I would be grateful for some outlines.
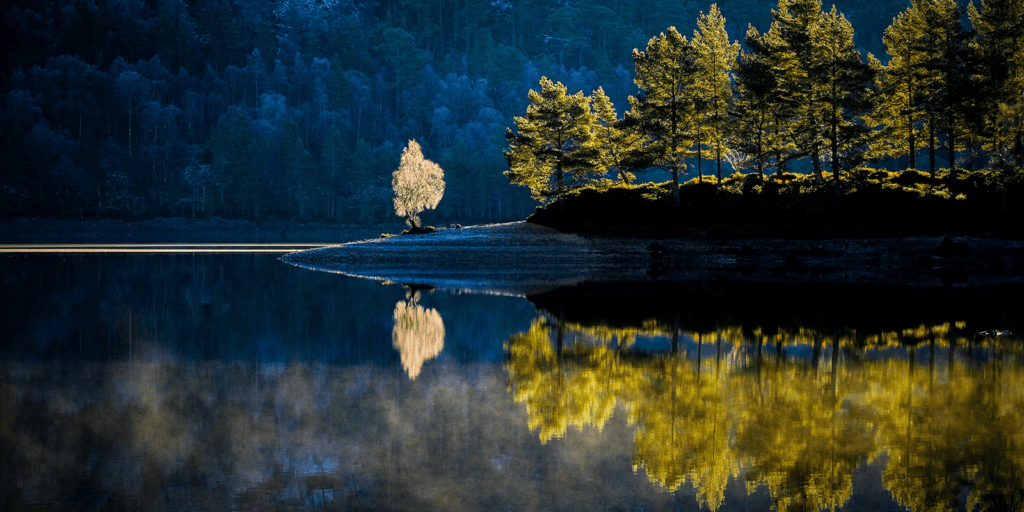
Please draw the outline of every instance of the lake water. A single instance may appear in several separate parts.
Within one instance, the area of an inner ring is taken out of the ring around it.
[[[524,298],[416,289],[289,266],[276,258],[291,247],[159,247],[0,254],[3,338],[0,348],[0,499],[5,509],[248,510],[768,510],[1022,510],[1024,499],[1024,312],[1019,288],[968,290],[744,285],[726,283],[584,286]]]

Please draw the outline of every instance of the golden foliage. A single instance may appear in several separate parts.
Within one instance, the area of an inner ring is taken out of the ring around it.
[[[423,308],[413,299],[407,302],[401,301],[396,304],[393,316],[394,324],[392,335],[393,346],[400,352],[401,361],[410,378],[414,380],[419,374],[424,362],[438,355],[443,348],[444,344],[445,331],[443,321],[440,315],[436,310]]]
[[[695,487],[699,504],[714,510],[721,506],[727,481],[745,471],[748,491],[766,485],[775,510],[839,509],[852,497],[854,470],[885,452],[889,458],[882,480],[897,501],[914,511],[956,508],[962,488],[969,487],[968,508],[992,509],[1008,490],[1024,488],[1024,366],[1017,355],[986,363],[992,370],[978,371],[974,364],[953,357],[969,343],[961,321],[865,335],[852,330],[827,334],[807,328],[766,333],[759,328],[746,331],[738,327],[686,334],[716,347],[716,356],[698,367],[694,356],[633,354],[621,341],[644,330],[557,324],[541,316],[526,333],[515,334],[507,341],[509,382],[515,401],[526,404],[530,429],[539,429],[542,442],[565,434],[568,425],[602,427],[617,401],[624,406],[630,424],[635,425],[633,468],[672,492],[687,482]],[[813,343],[817,365],[807,366],[800,358],[764,357],[763,343],[780,347]],[[908,347],[909,361],[897,358],[876,360],[853,354],[895,346]],[[652,336],[670,336],[672,328],[651,322],[644,326]],[[996,354],[1008,353],[992,340],[970,340],[972,348],[986,345]],[[928,343],[929,363],[924,367],[916,356],[920,343]],[[936,364],[935,349],[949,346],[946,365]],[[751,340],[758,340],[757,357],[741,357],[736,354],[752,352]],[[617,338],[618,349],[608,348]],[[732,353],[722,355],[723,344]]]

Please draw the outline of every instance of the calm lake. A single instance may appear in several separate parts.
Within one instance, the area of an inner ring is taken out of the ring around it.
[[[1024,506],[1024,306],[1020,288],[975,290],[742,285],[728,283],[580,286],[523,298],[414,288],[299,268],[278,261],[280,254],[303,246],[239,246],[83,247],[0,253],[2,339],[0,359],[0,508],[64,510],[769,510],[1021,510]]]

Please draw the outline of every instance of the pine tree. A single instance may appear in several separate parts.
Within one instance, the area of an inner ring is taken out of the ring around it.
[[[328,191],[327,216],[336,218],[338,211],[336,204],[338,199],[349,195],[352,188],[351,177],[348,172],[350,168],[346,160],[350,152],[340,131],[333,124],[328,130],[324,138],[324,146],[320,158],[320,167],[325,175]]]
[[[399,100],[401,91],[405,89],[409,83],[416,79],[422,69],[425,58],[424,53],[416,46],[414,37],[401,28],[387,28],[381,36],[381,43],[374,48],[391,71],[391,84],[395,93],[395,106],[396,118],[401,114]]]
[[[772,66],[774,49],[767,35],[761,36],[755,27],[749,25],[745,40],[748,50],[738,56],[735,66],[736,98],[728,128],[730,146],[746,156],[754,166],[764,185],[764,173],[772,157],[776,157],[777,176],[781,176],[782,168],[777,156],[787,151],[782,146],[782,135],[776,123],[781,93],[781,77],[778,69]]]
[[[396,214],[401,217],[406,217],[408,225],[415,230],[420,224],[419,213],[427,209],[435,209],[444,195],[445,188],[444,173],[440,166],[433,162],[424,158],[419,144],[414,140],[410,140],[402,154],[399,166],[392,175],[393,202]]]
[[[278,50],[276,37],[268,21],[264,20],[260,22],[259,28],[254,40],[255,49],[259,50],[261,56],[264,60],[268,72],[274,68]]]
[[[692,44],[695,54],[695,87],[698,100],[695,104],[699,118],[698,124],[704,130],[698,129],[697,151],[699,160],[703,138],[699,135],[706,130],[708,144],[714,155],[717,165],[717,187],[720,191],[722,179],[722,159],[727,150],[725,146],[726,138],[724,129],[732,96],[731,73],[740,46],[738,42],[730,43],[725,26],[725,21],[716,4],[712,4],[707,15],[701,14],[697,22],[699,30],[695,30]]]
[[[312,158],[306,147],[298,125],[290,119],[283,124],[280,154],[280,163],[282,171],[289,213],[292,213],[292,207],[297,206],[299,218],[305,218],[307,209],[321,184],[315,179],[315,168]]]
[[[819,182],[823,181],[820,156],[824,148],[823,120],[825,113],[820,111],[821,103],[818,98],[820,84],[814,83],[806,68],[811,59],[813,44],[810,32],[813,25],[817,23],[821,8],[821,0],[779,0],[777,8],[772,11],[773,23],[767,36],[777,38],[780,43],[775,65],[779,67],[782,78],[783,101],[781,113],[789,118],[778,123],[785,126],[785,134],[797,153],[788,158],[811,157]]]
[[[836,195],[841,193],[840,168],[851,168],[860,161],[869,133],[861,118],[870,106],[867,100],[873,76],[870,68],[862,60],[860,53],[854,46],[852,25],[833,7],[830,12],[819,14],[819,20],[810,28],[813,44],[808,74],[818,91],[817,98],[825,115],[823,120],[828,127],[827,138],[830,144],[831,164]]]
[[[635,147],[637,142],[635,133],[629,130],[622,129],[618,126],[619,122],[614,106],[602,88],[599,87],[591,96],[593,106],[596,116],[596,120],[593,130],[595,141],[600,147],[603,167],[609,170],[614,170],[621,181],[628,184],[636,177],[627,171],[624,162],[625,155]]]
[[[605,172],[600,160],[600,153],[592,132],[597,117],[591,110],[590,100],[583,95],[582,91],[568,96],[566,87],[559,82],[555,84],[545,77],[540,80],[541,92],[530,90],[529,95],[531,103],[527,108],[526,116],[514,118],[518,133],[507,130],[506,137],[509,143],[509,150],[504,153],[510,169],[504,173],[513,184],[528,187],[536,200],[546,201],[551,198],[560,199],[568,191],[589,181],[594,177]]]
[[[248,120],[243,115],[237,115],[229,122],[226,118],[221,118],[214,129],[208,144],[213,157],[210,168],[216,186],[218,190],[222,207],[227,212],[237,212],[244,215],[245,210],[250,210],[255,219],[261,214],[260,207],[266,202],[264,180],[264,161],[249,128]]]
[[[921,50],[928,56],[917,65],[921,69],[934,71],[936,79],[930,82],[925,94],[925,111],[930,117],[929,122],[934,123],[936,131],[946,134],[951,186],[955,190],[957,183],[955,147],[960,124],[967,121],[974,96],[970,88],[970,71],[969,41],[973,34],[963,28],[961,21],[966,11],[954,0],[932,0],[919,5],[925,28],[919,40]]]
[[[868,118],[878,130],[872,150],[875,156],[887,155],[896,158],[905,154],[909,156],[909,168],[917,169],[916,153],[928,144],[923,135],[927,129],[927,118],[923,115],[924,103],[924,93],[935,74],[930,70],[922,68],[921,64],[927,56],[922,50],[918,41],[924,29],[924,21],[918,9],[912,6],[896,17],[884,33],[883,40],[890,58],[884,67],[874,56],[869,56],[869,65],[875,70],[877,93],[874,109]]]
[[[634,50],[633,57],[636,73],[635,82],[641,91],[639,96],[629,98],[631,109],[626,116],[625,127],[636,130],[643,142],[632,153],[629,159],[639,167],[655,166],[667,169],[672,175],[672,197],[679,203],[679,174],[686,169],[685,160],[695,154],[688,148],[692,146],[696,116],[694,109],[695,91],[692,86],[696,69],[695,52],[691,44],[673,27],[669,27],[665,32],[650,39],[645,51]]]
[[[983,109],[988,132],[992,142],[985,148],[997,154],[1002,165],[1024,165],[1024,0],[980,0],[980,11],[972,3],[968,5],[968,13],[972,26],[980,37],[974,41],[975,53],[980,62],[977,72],[980,88],[986,92],[987,101]],[[1002,161],[1002,157],[1008,149],[1014,155],[1009,162]]]

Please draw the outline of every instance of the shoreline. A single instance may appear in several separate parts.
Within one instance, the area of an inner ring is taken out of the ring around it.
[[[17,219],[0,222],[0,244],[95,243],[306,243],[339,243],[371,237],[400,226],[401,222],[371,225],[360,225],[317,223],[298,224],[278,221],[264,222],[218,218],[192,219],[179,217],[126,221],[110,219],[67,220],[63,219]]]
[[[989,238],[953,237],[943,246],[944,236],[876,238],[800,239],[714,239],[646,237],[612,237],[568,233],[522,221],[510,223],[439,229],[430,235],[409,235],[361,241],[287,254],[281,260],[298,266],[365,278],[468,292],[525,295],[591,282],[679,282],[723,281],[757,283],[811,283],[896,285],[931,288],[984,287],[1024,282],[1024,241]]]

